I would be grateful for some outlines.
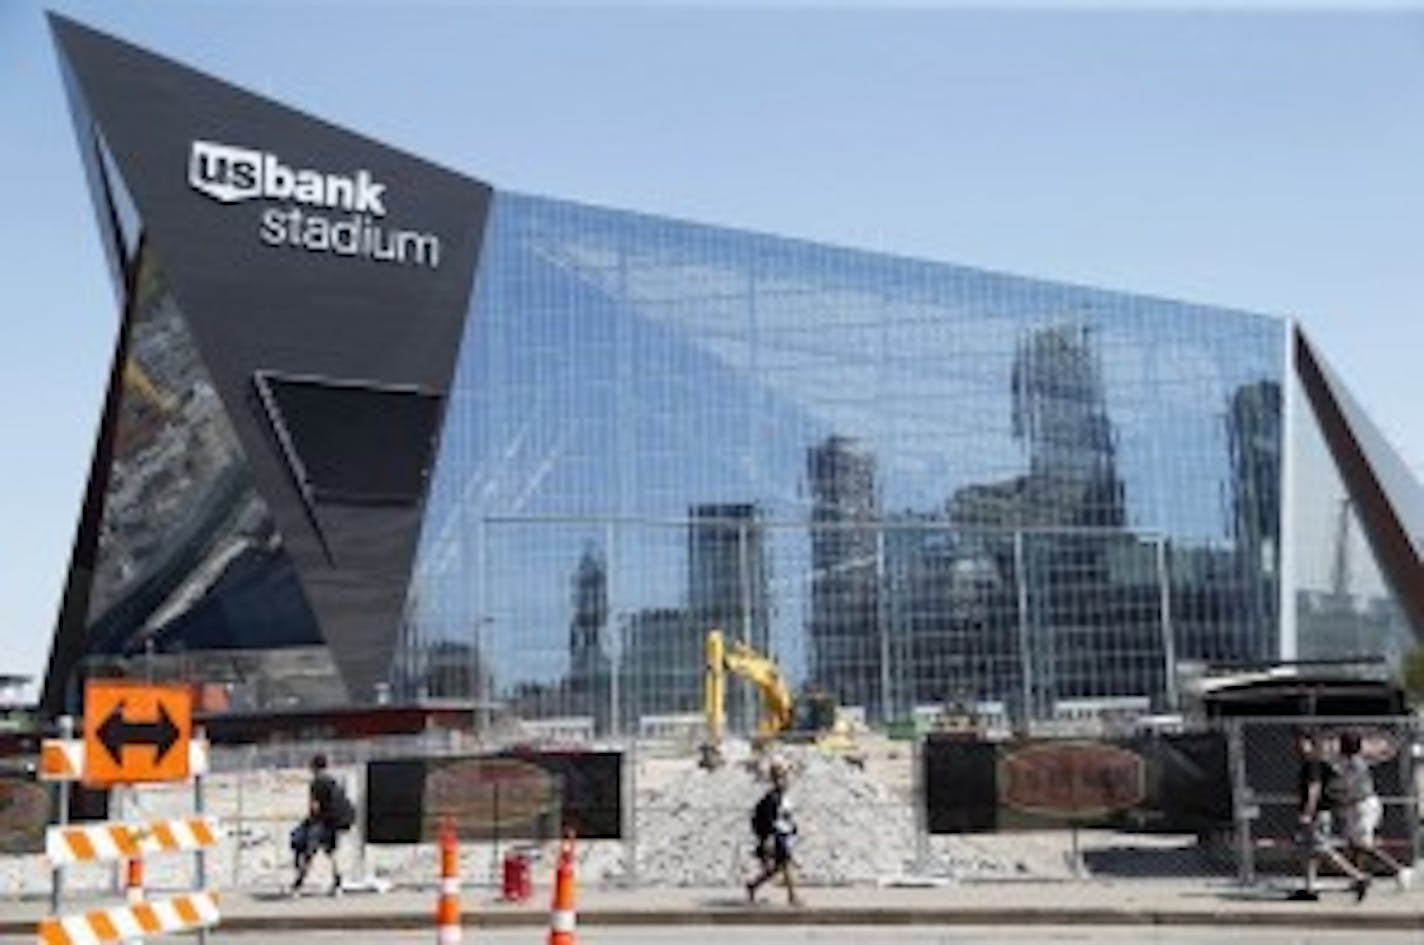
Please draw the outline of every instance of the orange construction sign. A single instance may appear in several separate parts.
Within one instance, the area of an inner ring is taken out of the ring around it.
[[[188,687],[180,685],[152,685],[122,680],[91,680],[86,683],[84,711],[84,781],[93,785],[186,780],[190,775],[189,748],[191,732],[191,695]]]

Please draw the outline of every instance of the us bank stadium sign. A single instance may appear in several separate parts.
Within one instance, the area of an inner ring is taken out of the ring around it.
[[[435,269],[440,265],[441,242],[436,234],[386,226],[386,188],[365,167],[341,174],[292,166],[273,153],[204,140],[193,140],[188,169],[188,184],[196,191],[226,205],[258,200],[281,204],[264,208],[258,216],[258,237],[264,245]]]

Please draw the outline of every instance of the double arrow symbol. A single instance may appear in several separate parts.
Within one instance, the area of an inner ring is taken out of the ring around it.
[[[158,704],[159,717],[157,721],[131,722],[124,717],[124,703],[120,702],[97,729],[97,737],[117,766],[123,764],[122,753],[126,746],[147,746],[155,748],[154,764],[158,764],[178,740],[181,733],[161,701]]]

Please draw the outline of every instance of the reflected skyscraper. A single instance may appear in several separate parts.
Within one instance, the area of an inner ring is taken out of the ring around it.
[[[769,653],[768,575],[764,531],[759,509],[751,503],[700,504],[691,509],[688,533],[688,592],[689,612],[702,633],[713,628],[721,628],[728,640],[744,640],[761,653]],[[755,724],[754,700],[733,698],[727,704],[727,722],[737,728]]]
[[[1029,525],[1070,525],[1115,528],[1124,524],[1124,500],[1116,469],[1114,433],[1108,414],[1099,356],[1090,326],[1063,324],[1037,329],[1027,334],[1017,346],[1012,375],[1014,433],[1027,449],[1029,467],[1024,485],[1023,523]]]
[[[608,731],[612,709],[610,700],[611,688],[610,660],[604,646],[603,637],[609,614],[606,563],[597,549],[590,547],[583,551],[571,580],[571,601],[573,615],[569,631],[569,665],[568,686],[575,713],[594,717],[596,732]]]
[[[759,511],[755,505],[746,503],[699,504],[690,510],[691,520],[688,530],[688,602],[691,615],[704,629],[719,628],[731,639],[744,640],[760,651],[767,651],[769,627],[767,563],[765,553],[765,534]]]
[[[1249,593],[1253,622],[1267,635],[1275,626],[1279,603],[1281,483],[1282,429],[1281,385],[1273,382],[1261,382],[1238,389],[1232,396],[1227,413],[1227,435],[1233,471],[1231,509],[1235,543],[1243,571],[1257,577],[1242,583]],[[1269,640],[1262,640],[1261,652],[1269,652]]]
[[[851,438],[835,435],[807,450],[807,475],[812,498],[811,518],[810,631],[812,681],[845,703],[879,710],[881,650],[878,605],[879,560],[878,556],[879,516],[875,456]]]
[[[657,715],[700,713],[703,706],[703,642],[706,631],[682,608],[661,608],[643,611],[630,615],[623,629],[619,674],[620,687],[624,695],[620,701],[620,720],[624,731],[637,731],[641,719]]]

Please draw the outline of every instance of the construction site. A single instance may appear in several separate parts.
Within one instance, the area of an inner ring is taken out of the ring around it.
[[[1208,878],[1254,879],[1281,867],[1278,854],[1292,842],[1295,769],[1283,712],[1310,703],[1319,725],[1376,731],[1381,749],[1375,775],[1390,813],[1386,840],[1412,859],[1419,842],[1420,732],[1388,686],[1295,673],[1234,680],[1211,697],[1217,716],[1143,734],[1146,719],[1086,720],[1032,738],[1002,729],[994,718],[947,706],[924,720],[924,729],[894,736],[870,730],[819,696],[801,710],[772,661],[714,631],[705,638],[705,712],[661,719],[639,738],[590,740],[550,723],[510,723],[501,743],[456,728],[360,739],[212,746],[210,771],[201,780],[201,810],[219,819],[226,833],[202,867],[220,887],[278,894],[292,882],[291,830],[307,815],[311,757],[324,754],[360,813],[338,853],[347,891],[372,893],[431,884],[437,874],[436,834],[449,824],[459,836],[460,872],[467,884],[498,890],[515,860],[531,870],[548,863],[565,832],[583,830],[576,857],[582,882],[614,888],[739,888],[756,870],[751,815],[774,764],[786,768],[795,823],[794,869],[809,887],[927,886],[982,882],[1065,882]],[[45,788],[9,792],[0,865],[0,895],[39,896],[52,878],[35,845],[44,827]],[[133,823],[176,817],[195,805],[192,784],[117,786],[108,793],[107,816]],[[723,731],[728,685],[755,687],[763,704],[759,731],[749,738]],[[198,865],[192,857],[155,862],[147,881],[156,888],[191,886]],[[119,880],[113,866],[79,865],[66,870],[67,889],[111,890]],[[1187,773],[1161,747],[1186,748]],[[1244,705],[1266,714],[1253,718],[1220,715]],[[1117,773],[1125,758],[1133,769],[1127,794]]]

